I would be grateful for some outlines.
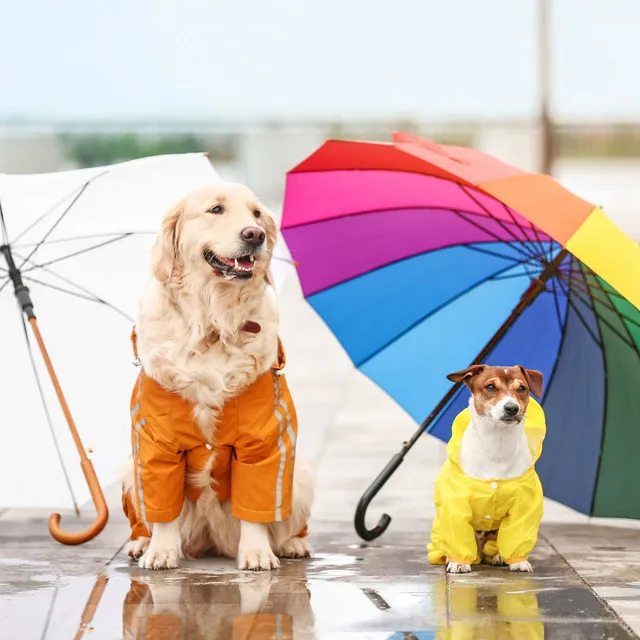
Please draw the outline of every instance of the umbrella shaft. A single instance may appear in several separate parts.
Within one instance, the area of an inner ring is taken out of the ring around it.
[[[29,321],[39,347],[48,372],[70,430],[80,456],[82,460],[88,459],[78,433],[72,416],[51,361],[50,359],[35,317]]]
[[[20,271],[16,265],[9,245],[1,245],[0,251],[4,256],[7,263],[9,276],[14,286],[14,292],[22,310],[30,321],[36,317],[33,310],[33,303],[31,299],[29,289],[24,285]]]

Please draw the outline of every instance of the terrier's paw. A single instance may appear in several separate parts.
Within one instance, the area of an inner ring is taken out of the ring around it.
[[[179,567],[179,553],[178,549],[172,548],[166,549],[150,546],[139,559],[138,564],[140,568],[153,570],[168,569],[173,569]]]
[[[283,544],[281,548],[276,552],[279,557],[284,558],[305,558],[311,556],[312,550],[307,538],[303,538],[295,536],[291,538]]]
[[[506,566],[506,564],[499,553],[495,555],[494,555],[490,563],[494,566]]]
[[[510,564],[509,567],[510,571],[515,572],[533,572],[531,564],[527,561],[517,562],[519,563]]]
[[[130,540],[127,544],[125,548],[127,554],[130,560],[137,560],[145,553],[149,546],[150,538],[146,537],[141,537],[134,540]]]
[[[271,549],[267,547],[268,548],[240,549],[238,553],[238,568],[241,570],[264,571],[276,569],[280,567],[280,562]]]
[[[446,572],[456,574],[467,573],[471,572],[471,565],[469,564],[453,562],[448,562],[446,566]]]

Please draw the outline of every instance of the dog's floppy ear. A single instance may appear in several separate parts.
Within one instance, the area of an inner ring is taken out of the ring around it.
[[[518,365],[518,367],[521,371],[529,387],[531,393],[541,399],[543,388],[543,375],[541,371],[530,369],[525,369],[522,365]]]
[[[447,379],[455,383],[463,382],[469,387],[474,376],[482,372],[487,366],[483,364],[476,364],[469,367],[463,370],[457,372],[451,373],[447,375]]]
[[[260,221],[261,226],[264,228],[267,238],[268,260],[265,275],[266,282],[271,286],[274,286],[273,279],[271,273],[271,261],[275,246],[278,240],[278,230],[274,215],[267,207],[262,207],[263,216]]]
[[[152,249],[151,258],[151,264],[152,272],[156,279],[164,283],[168,281],[171,276],[177,256],[178,223],[184,209],[184,202],[180,202],[167,213],[163,219],[160,231]]]

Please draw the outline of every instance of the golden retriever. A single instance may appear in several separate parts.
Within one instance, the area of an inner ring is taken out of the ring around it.
[[[206,442],[215,442],[216,415],[219,409],[269,369],[277,358],[279,316],[274,292],[270,286],[269,267],[277,232],[274,216],[246,186],[233,183],[220,183],[190,194],[164,217],[160,233],[152,250],[152,277],[141,298],[136,325],[138,355],[146,375],[193,405],[193,415]],[[180,558],[209,552],[236,558],[240,569],[268,570],[279,567],[278,557],[303,557],[311,554],[307,539],[296,535],[305,527],[313,499],[313,484],[308,465],[295,460],[292,515],[284,521],[267,524],[249,522],[232,517],[230,499],[220,504],[211,485],[210,470],[214,460],[212,455],[207,467],[186,480],[205,488],[196,503],[185,499],[181,515],[171,522],[150,524],[151,538],[143,537],[129,542],[128,553],[145,569],[177,568]],[[135,501],[133,465],[130,460],[123,485]],[[259,325],[258,333],[243,329],[248,320]]]

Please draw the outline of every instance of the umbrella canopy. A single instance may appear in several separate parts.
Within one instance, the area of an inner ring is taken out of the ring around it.
[[[165,212],[190,191],[221,180],[205,154],[178,154],[139,159],[104,167],[33,175],[0,175],[0,204],[5,225],[0,245],[9,245],[32,299],[44,339],[79,432],[103,487],[118,480],[119,468],[130,453],[129,396],[138,371],[134,366],[130,337],[139,295],[149,276],[149,253]],[[63,508],[84,503],[90,495],[78,462],[78,455],[58,402],[17,303],[3,258],[0,254],[0,420],[3,442],[0,465],[0,507],[36,507]],[[281,285],[290,265],[284,259],[273,263],[275,285]]]
[[[472,149],[444,146],[405,134],[395,134],[393,143],[329,141],[288,174],[282,229],[299,274],[304,294],[338,339],[356,366],[388,393],[416,420],[422,423],[451,387],[444,375],[463,368],[477,359],[488,364],[520,364],[543,371],[545,380],[543,403],[549,427],[543,455],[537,465],[547,496],[584,513],[601,516],[640,517],[640,468],[636,462],[640,444],[640,393],[640,248],[595,206],[570,193],[547,176],[528,173]],[[462,388],[454,392],[426,429],[446,442],[454,416],[466,406],[469,392]],[[526,292],[526,305],[519,305]]]

